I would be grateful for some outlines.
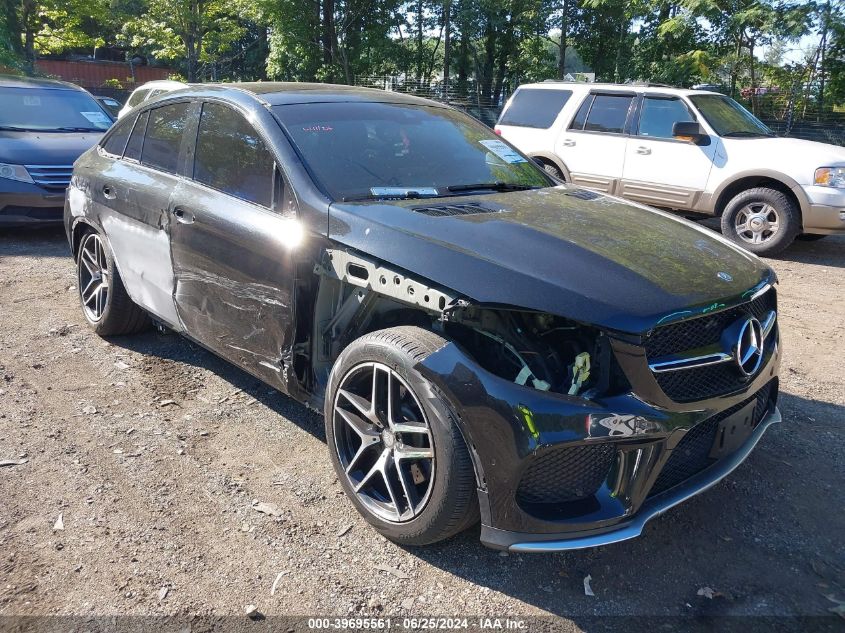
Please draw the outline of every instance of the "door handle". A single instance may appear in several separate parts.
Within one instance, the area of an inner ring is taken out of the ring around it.
[[[651,149],[647,147],[641,146],[640,146],[636,148],[635,152],[640,155],[650,155],[651,153]]]
[[[562,141],[562,145],[567,147],[571,147],[576,145],[576,141],[572,139],[565,139]]]
[[[106,184],[107,185],[103,185],[102,190],[104,197],[111,200],[116,198],[116,194],[112,187]]]
[[[177,206],[173,208],[172,212],[178,222],[185,224],[190,224],[194,222],[195,218],[193,214],[187,211],[183,207]]]

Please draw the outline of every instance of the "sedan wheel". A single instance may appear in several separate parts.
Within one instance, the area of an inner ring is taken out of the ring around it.
[[[337,392],[334,407],[334,433],[337,453],[346,475],[359,500],[374,514],[388,522],[402,522],[414,518],[424,507],[431,493],[435,472],[435,457],[431,433],[424,413],[416,396],[404,380],[393,370],[381,363],[364,363],[353,368],[345,375]]]

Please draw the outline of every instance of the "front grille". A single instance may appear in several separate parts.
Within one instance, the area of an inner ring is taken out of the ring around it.
[[[599,444],[551,448],[533,458],[523,475],[517,491],[517,501],[521,504],[551,504],[575,501],[592,497],[603,483],[615,461],[616,449],[612,444],[604,443]]]
[[[58,191],[66,189],[69,185],[71,178],[73,169],[73,165],[52,165],[48,166],[40,165],[25,165],[26,169],[35,183],[45,188]]]
[[[684,436],[675,448],[660,473],[648,496],[655,496],[679,484],[716,462],[710,455],[721,422],[743,408],[756,399],[753,422],[755,427],[759,423],[767,409],[772,395],[773,384],[769,383],[748,399],[695,425]]]
[[[429,206],[413,207],[413,211],[434,217],[456,216],[499,212],[501,209],[493,209],[479,203],[457,203],[455,204],[433,205]]]
[[[723,331],[741,317],[750,314],[762,321],[769,312],[776,309],[776,292],[772,288],[765,293],[748,303],[703,316],[656,328],[644,342],[647,358],[652,359],[667,355],[680,353],[719,342]]]
[[[763,322],[769,313],[777,308],[775,290],[771,289],[752,301],[723,311],[658,328],[644,342],[647,357],[650,361],[663,356],[680,353],[719,343],[724,330],[741,318],[750,315]],[[654,373],[655,378],[662,391],[675,402],[691,402],[728,394],[743,389],[748,379],[739,372],[734,362],[728,362],[672,371]],[[776,340],[777,330],[775,325],[766,341],[767,349]]]

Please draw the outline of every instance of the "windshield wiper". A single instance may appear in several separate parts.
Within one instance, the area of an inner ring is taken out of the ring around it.
[[[342,197],[340,201],[346,202],[372,200],[393,199],[397,200],[416,199],[438,197],[431,195],[424,195],[412,190],[410,191],[397,193],[383,194],[367,194]]]
[[[12,131],[31,132],[44,131],[41,130],[30,128],[15,126],[0,125],[0,130],[5,131]]]
[[[724,137],[774,137],[775,135],[771,133],[762,132],[762,131],[757,132],[751,131],[732,131],[721,135]]]
[[[458,192],[480,190],[503,191],[501,192],[512,191],[520,191],[541,188],[537,186],[517,184],[501,182],[490,182],[486,183],[480,183],[461,185],[452,185],[445,188],[451,192]]]
[[[77,126],[64,126],[53,129],[56,131],[69,132],[105,132],[105,130],[98,128],[85,127]]]

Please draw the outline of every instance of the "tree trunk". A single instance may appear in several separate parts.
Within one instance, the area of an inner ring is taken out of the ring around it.
[[[564,79],[566,73],[565,68],[565,58],[567,47],[568,23],[568,4],[567,0],[563,0],[561,10],[561,31],[559,47],[558,72],[558,79]]]
[[[424,8],[423,0],[418,0],[417,5],[416,25],[417,29],[416,72],[416,79],[418,83],[422,80],[423,70],[423,60]]]
[[[335,56],[335,52],[334,48],[336,40],[336,36],[334,18],[335,5],[334,0],[323,0],[323,21],[321,34],[323,58],[323,64],[329,81],[333,81],[334,75],[332,68]]]
[[[444,5],[444,50],[443,73],[443,88],[445,101],[449,102],[449,84],[450,74],[451,52],[451,0],[445,0]]]
[[[34,70],[35,54],[35,37],[37,26],[36,21],[35,0],[23,0],[21,15],[21,21],[24,33],[24,46],[23,51],[26,64],[27,72],[31,74]]]
[[[756,116],[758,115],[758,109],[757,86],[755,70],[756,71],[754,54],[755,42],[753,38],[749,38],[748,46],[749,54],[751,89],[752,89],[751,96],[752,113]]]

